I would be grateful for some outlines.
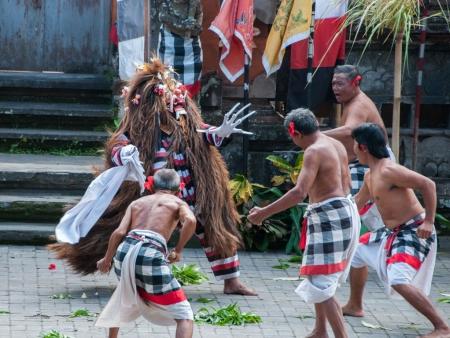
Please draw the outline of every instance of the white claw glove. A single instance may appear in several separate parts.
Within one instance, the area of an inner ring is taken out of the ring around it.
[[[235,127],[248,118],[256,113],[256,111],[253,111],[246,115],[240,118],[237,117],[248,108],[251,104],[247,104],[235,113],[233,112],[239,107],[240,103],[237,103],[229,112],[225,114],[223,122],[220,127],[213,127],[206,129],[197,129],[197,132],[208,133],[212,133],[219,137],[224,138],[229,137],[231,134],[236,133],[240,134],[253,135],[252,132],[245,131]]]

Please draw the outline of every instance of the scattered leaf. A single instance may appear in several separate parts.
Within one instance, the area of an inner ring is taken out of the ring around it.
[[[296,318],[303,319],[314,319],[315,317],[311,315],[298,315],[300,316],[296,316]]]
[[[0,310],[0,314],[10,314],[10,312],[5,310]]]
[[[290,281],[297,281],[301,279],[298,277],[275,277],[277,278],[273,278],[273,280],[277,280]]]
[[[377,324],[373,324],[363,321],[361,321],[361,324],[364,326],[368,328],[375,329],[379,329],[391,331],[393,330],[389,328],[387,328]]]
[[[44,338],[71,338],[71,337],[61,333],[55,330],[52,330],[46,333],[43,333],[41,337]]]
[[[81,308],[83,309],[78,309],[72,312],[69,318],[84,317],[91,317],[95,315],[90,312],[85,308]]]
[[[231,325],[236,325],[238,326],[246,324],[257,323],[261,323],[262,321],[261,317],[253,313],[247,312],[242,312],[236,302],[227,306],[216,309],[217,308],[211,308],[209,309],[205,307],[200,309],[195,315],[194,318],[196,323],[204,323],[212,325],[222,326]]]
[[[209,298],[204,297],[200,297],[195,300],[196,302],[205,304],[208,303],[213,302],[216,300]]]
[[[205,281],[207,281],[210,279],[205,274],[201,272],[199,267],[195,264],[185,264],[181,267],[174,264],[172,267],[172,272],[175,278],[179,281],[181,285],[197,285],[201,284]]]
[[[289,264],[290,263],[301,263],[302,261],[302,256],[296,255],[294,255],[292,256],[288,259]]]
[[[278,259],[279,263],[279,265],[272,266],[272,268],[276,269],[285,270],[289,268],[290,266],[286,261],[282,259]]]
[[[54,299],[73,299],[73,298],[70,294],[66,293],[60,293],[58,294],[54,294],[49,298]]]
[[[56,270],[56,264],[55,263],[51,263],[50,265],[49,263],[48,269],[51,270]]]

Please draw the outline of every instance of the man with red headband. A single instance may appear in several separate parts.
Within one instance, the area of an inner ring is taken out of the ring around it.
[[[353,140],[351,136],[352,130],[363,123],[375,123],[381,126],[387,138],[386,130],[382,119],[374,103],[360,88],[362,78],[356,66],[350,65],[342,65],[336,67],[332,82],[332,88],[338,103],[341,103],[343,107],[342,126],[328,130],[323,133],[342,142],[346,149],[349,162],[349,167],[351,175],[351,192],[354,196],[359,190],[363,184],[364,173],[369,169],[359,163],[353,150]]]
[[[305,216],[307,220],[306,242],[300,274],[306,277],[295,291],[305,302],[314,303],[316,312],[316,321],[314,331],[309,337],[327,337],[326,325],[328,320],[336,337],[347,337],[341,309],[335,297],[335,293],[339,283],[345,281],[357,243],[360,226],[360,221],[356,206],[353,200],[348,197],[349,191],[349,174],[346,150],[342,144],[320,132],[318,123],[313,113],[307,109],[299,108],[286,115],[285,124],[294,143],[305,150],[303,166],[295,186],[278,200],[263,208],[253,208],[250,212],[248,219],[255,224],[260,224],[265,219],[275,214],[294,206],[309,196],[309,205]]]

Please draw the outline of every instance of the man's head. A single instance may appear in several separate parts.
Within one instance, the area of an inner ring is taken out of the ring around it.
[[[354,140],[354,151],[357,156],[360,163],[363,164],[368,164],[368,159],[370,155],[378,159],[389,158],[389,153],[387,147],[387,142],[384,131],[379,125],[372,123],[365,123],[352,130],[352,136]]]
[[[332,82],[332,88],[335,95],[336,99],[339,103],[345,103],[351,100],[355,96],[359,93],[359,86],[362,78],[356,66],[350,65],[340,65],[335,68],[334,74]]]
[[[305,144],[305,138],[315,133],[319,130],[319,124],[315,116],[309,109],[303,108],[300,108],[293,110],[285,117],[284,126],[288,131],[294,143],[300,147],[304,148]]]
[[[180,185],[180,178],[176,171],[172,169],[159,169],[153,177],[153,187],[155,191],[161,190],[170,191],[174,194],[178,193]]]

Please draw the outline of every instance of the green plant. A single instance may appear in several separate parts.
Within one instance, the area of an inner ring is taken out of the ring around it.
[[[300,152],[293,164],[278,156],[272,155],[267,157],[271,164],[281,172],[281,175],[277,175],[272,178],[273,187],[266,187],[260,184],[252,183],[243,175],[236,175],[230,182],[230,188],[235,202],[241,215],[241,223],[239,227],[247,249],[256,249],[260,251],[266,251],[271,244],[278,244],[282,242],[286,242],[285,250],[286,254],[296,253],[301,255],[298,245],[300,238],[300,224],[306,205],[304,203],[268,218],[260,225],[253,225],[247,221],[247,216],[250,210],[254,207],[263,207],[271,203],[282,196],[291,187],[295,184],[301,169],[303,161],[303,152]]]
[[[234,303],[227,306],[216,309],[217,308],[205,308],[207,307],[200,308],[194,317],[196,323],[204,323],[212,325],[224,326],[229,325],[234,325],[238,326],[246,324],[261,323],[262,321],[261,317],[253,313],[247,312],[242,312],[237,304]]]
[[[279,259],[278,258],[279,265],[272,266],[272,268],[276,269],[285,270],[289,268],[291,266],[285,261],[287,260]]]
[[[55,330],[51,330],[51,331],[44,333],[43,333],[41,337],[44,338],[71,338],[71,337],[61,333]]]
[[[60,293],[58,294],[54,294],[49,298],[54,299],[73,299],[73,298],[70,294],[66,293]]]
[[[216,301],[213,299],[204,297],[200,297],[195,300],[196,302],[205,304],[210,303]]]
[[[439,225],[441,229],[442,228],[445,229],[449,229],[450,227],[450,220],[445,217],[441,214],[440,213],[436,213],[435,216],[435,224]]]
[[[81,308],[83,309],[78,309],[72,312],[69,318],[84,317],[91,317],[95,315],[90,312],[85,308]]]
[[[0,310],[0,314],[10,314],[10,312],[5,310]]]
[[[195,264],[185,264],[181,267],[174,264],[172,267],[172,272],[175,278],[179,281],[181,285],[196,285],[201,284],[205,281],[207,281],[210,279],[205,274],[201,272],[199,267]]]

